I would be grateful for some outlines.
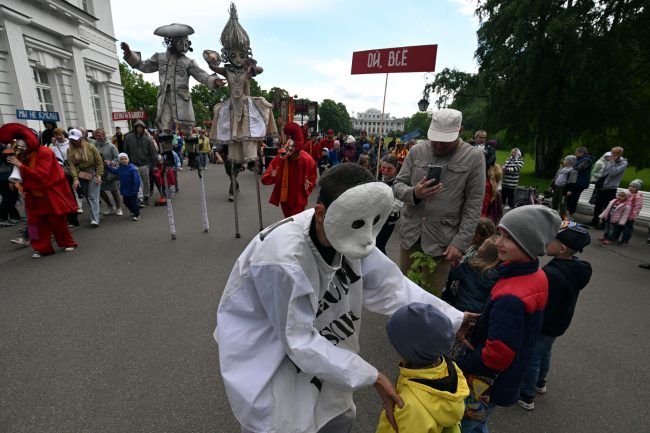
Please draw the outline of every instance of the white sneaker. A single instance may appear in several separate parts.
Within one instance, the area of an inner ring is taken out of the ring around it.
[[[93,228],[95,228],[99,226],[99,222],[98,221],[92,220],[91,223],[90,223]]]
[[[110,215],[116,212],[116,208],[112,207],[113,208],[110,208],[104,212],[103,211],[103,215]]]
[[[123,216],[123,212],[121,208],[118,208],[115,213],[116,216]]]
[[[38,259],[42,257],[42,255],[40,253],[36,252],[32,254],[31,258],[34,259]]]
[[[21,237],[18,237],[10,240],[11,243],[25,247],[29,246],[30,245],[30,241],[25,239]]]
[[[84,212],[82,208],[78,208],[77,213],[79,214],[83,214],[83,212]]]
[[[75,247],[66,247],[65,249],[64,247],[64,252],[71,252],[75,250],[77,248]]]
[[[135,216],[131,219],[134,221],[139,221],[140,219],[140,217],[139,216]]]

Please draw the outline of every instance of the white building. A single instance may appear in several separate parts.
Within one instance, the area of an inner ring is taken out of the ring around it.
[[[378,135],[382,116],[380,110],[372,108],[362,113],[358,113],[355,117],[351,118],[354,130],[365,130],[370,135]],[[406,118],[399,118],[391,117],[389,113],[384,113],[384,125],[382,129],[383,136],[391,132],[400,132],[404,131],[405,122]]]
[[[127,127],[126,122],[112,122],[111,113],[117,111],[126,111],[120,77],[110,0],[3,0],[0,4],[0,124],[19,121],[37,130],[43,129],[42,122],[35,120],[16,120],[16,109],[59,112],[58,126],[65,128],[70,127],[105,128],[109,136],[115,126]]]

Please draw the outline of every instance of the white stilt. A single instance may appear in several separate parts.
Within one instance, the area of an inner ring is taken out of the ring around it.
[[[205,188],[204,180],[201,167],[199,165],[198,173],[200,180],[201,205],[202,210],[203,226],[204,231],[206,234],[209,230],[209,223],[207,207]]]
[[[256,164],[255,177],[257,200],[259,220],[259,228],[260,232],[263,230],[264,226],[263,227],[262,213],[261,202],[260,191],[259,172],[259,168],[262,166]],[[262,164],[262,163],[258,158],[258,164]]]

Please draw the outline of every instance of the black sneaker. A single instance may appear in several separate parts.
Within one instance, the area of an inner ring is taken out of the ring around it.
[[[522,394],[521,393],[520,398],[517,402],[521,407],[527,410],[533,410],[534,408],[534,397],[528,397]]]

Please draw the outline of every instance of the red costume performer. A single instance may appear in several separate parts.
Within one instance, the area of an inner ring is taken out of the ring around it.
[[[334,131],[330,128],[327,132],[327,136],[320,140],[319,144],[321,152],[323,148],[328,148],[326,149],[331,150],[333,149],[334,137]],[[318,157],[319,159],[321,155],[319,153]]]
[[[284,131],[290,138],[284,148],[279,151],[262,176],[261,180],[264,185],[276,185],[269,200],[271,204],[281,207],[285,218],[297,214],[305,210],[310,195],[315,185],[317,176],[316,163],[308,153],[303,150],[305,146],[301,128],[295,123],[289,123],[284,127]]]
[[[77,204],[72,194],[64,173],[54,154],[48,147],[40,146],[38,138],[33,131],[21,124],[11,123],[0,127],[0,143],[10,143],[15,139],[24,141],[27,148],[20,159],[14,158],[12,163],[19,168],[25,199],[25,207],[27,211],[28,227],[32,248],[40,255],[48,255],[55,253],[50,239],[53,235],[59,247],[71,249],[77,246],[67,225],[66,214],[77,211]]]

